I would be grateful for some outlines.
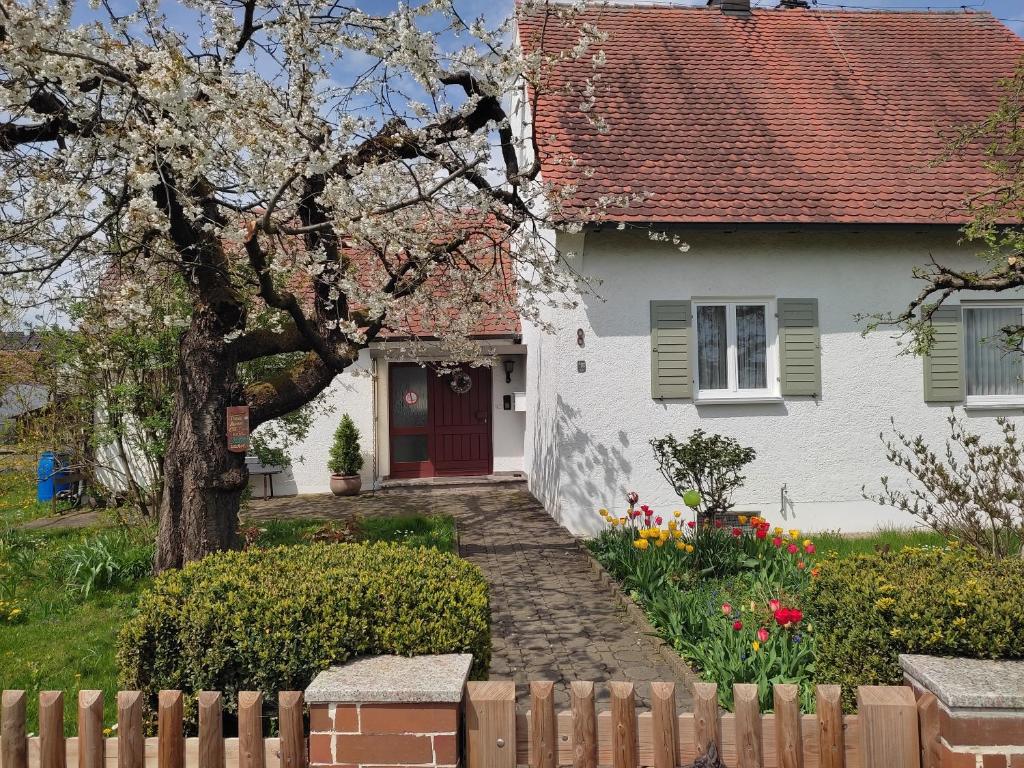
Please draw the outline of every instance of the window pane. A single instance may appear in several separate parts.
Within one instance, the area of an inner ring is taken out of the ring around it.
[[[427,415],[428,399],[426,370],[418,366],[392,366],[391,371],[390,393],[392,426],[399,428],[424,427],[427,423]]]
[[[736,308],[738,375],[738,389],[767,389],[766,352],[767,348],[765,307],[761,305],[740,305]]]
[[[397,435],[392,437],[392,452],[391,461],[396,462],[423,462],[427,460],[427,435]]]
[[[726,310],[724,305],[698,307],[697,322],[698,354],[698,387],[703,390],[728,388],[728,348]]]
[[[1022,378],[1022,361],[1019,354],[1007,351],[1002,341],[1001,329],[1008,326],[1016,327],[1022,322],[1021,310],[1017,308],[964,308],[966,380],[967,395],[1024,395],[1024,382]]]

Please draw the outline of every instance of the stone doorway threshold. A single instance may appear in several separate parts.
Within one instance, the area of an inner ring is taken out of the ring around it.
[[[471,487],[488,486],[513,487],[525,485],[528,476],[523,472],[509,472],[485,475],[467,476],[449,476],[418,478],[388,479],[381,482],[378,492],[385,492],[393,490],[416,489]]]

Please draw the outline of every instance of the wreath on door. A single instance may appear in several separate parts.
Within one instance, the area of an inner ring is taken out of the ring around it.
[[[472,386],[472,380],[469,374],[464,371],[458,371],[453,373],[450,379],[449,385],[452,391],[457,394],[465,394],[469,392]]]

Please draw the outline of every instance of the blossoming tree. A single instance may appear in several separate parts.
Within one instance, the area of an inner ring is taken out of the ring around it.
[[[283,416],[315,398],[377,337],[402,330],[403,318],[415,312],[460,360],[477,353],[465,345],[473,314],[513,284],[520,311],[530,317],[566,288],[571,275],[535,236],[558,218],[562,193],[541,183],[535,145],[512,129],[519,108],[545,88],[545,70],[561,56],[584,57],[599,33],[583,26],[578,45],[568,52],[524,55],[512,43],[511,25],[464,19],[451,0],[427,0],[375,15],[329,0],[196,0],[174,5],[145,0],[122,4],[17,0],[0,4],[0,195],[0,275],[5,301],[58,304],[114,280],[125,286],[119,313],[140,313],[131,284],[185,290],[190,307],[179,340],[173,420],[165,457],[156,570],[171,568],[236,543],[237,511],[247,477],[243,455],[226,450],[226,407],[248,404],[252,428]],[[267,357],[289,361],[262,380],[244,381],[238,366]],[[552,24],[568,23],[572,8],[543,9],[526,4],[520,9],[549,14]],[[559,85],[579,88],[587,112],[591,83]]]

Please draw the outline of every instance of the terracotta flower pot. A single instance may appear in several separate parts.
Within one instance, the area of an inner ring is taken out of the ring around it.
[[[353,496],[359,494],[361,487],[361,476],[357,474],[355,475],[344,475],[332,474],[330,478],[330,488],[332,493],[337,496]]]

